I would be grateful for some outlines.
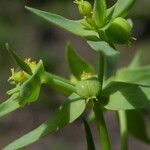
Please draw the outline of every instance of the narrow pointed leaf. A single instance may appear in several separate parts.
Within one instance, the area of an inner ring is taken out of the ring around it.
[[[125,82],[136,83],[146,85],[150,85],[150,65],[145,66],[141,66],[142,51],[138,51],[134,57],[131,63],[128,67],[118,70],[116,74],[115,79],[117,81],[121,81]]]
[[[29,66],[22,60],[21,59],[10,47],[7,43],[6,45],[6,49],[7,49],[9,53],[15,61],[19,66],[19,67],[29,74],[32,75],[32,72]]]
[[[132,83],[136,83],[144,85],[150,85],[150,66],[144,66],[142,67],[129,68],[125,68],[118,70],[118,72],[116,74],[115,80],[118,81],[128,82]]]
[[[86,134],[87,148],[87,150],[95,150],[95,147],[93,138],[91,130],[89,125],[87,121],[85,120],[83,120],[85,130]]]
[[[102,101],[105,108],[111,110],[126,110],[135,109],[150,108],[150,88],[149,86],[145,86],[141,85],[128,83],[122,82],[118,82],[112,81],[114,82],[110,82],[104,89],[103,92],[103,96],[101,96],[105,99]]]
[[[106,65],[105,69],[106,67],[105,73],[106,77],[110,77],[115,72],[117,67],[118,61],[119,52],[117,51],[113,48],[107,43],[103,41],[96,42],[92,41],[88,41],[88,43],[91,47],[93,49],[98,52],[101,52],[105,57],[105,67]]]
[[[26,6],[25,8],[30,11],[43,18],[48,21],[65,30],[79,36],[95,40],[98,39],[98,35],[95,31],[85,30],[84,27],[81,22],[83,21],[81,20],[76,21],[70,20],[69,20],[61,16],[48,12],[43,11],[29,7]]]
[[[105,21],[106,23],[110,21],[115,8],[115,5],[113,5],[113,6],[107,9],[107,11]]]
[[[84,111],[85,109],[85,105],[86,105],[84,100],[81,100],[79,96],[75,94],[72,94],[64,104],[55,112],[53,116],[37,128],[30,132],[18,139],[11,143],[2,150],[7,150],[18,149],[22,148],[39,140],[45,136],[51,133],[56,131],[72,122],[78,118]]]
[[[66,49],[66,53],[68,65],[71,72],[76,78],[80,80],[80,78],[84,71],[85,72],[89,73],[94,73],[94,69],[91,64],[90,65],[87,61],[83,60],[85,59],[83,58],[76,53],[75,50],[70,43],[68,43]]]
[[[16,109],[20,108],[19,101],[18,103],[19,99],[19,95],[17,92],[16,94],[12,95],[9,99],[4,102],[0,104],[0,117],[2,117],[12,112],[13,111],[17,110]]]
[[[127,113],[127,115],[128,129],[131,134],[136,138],[144,142],[149,144],[150,142],[150,136],[148,135],[146,123],[144,119],[144,115],[141,110],[129,110],[125,112]]]
[[[93,14],[95,22],[98,27],[102,27],[104,24],[104,23],[106,16],[107,11],[106,6],[106,1],[104,0],[95,0],[94,3],[94,7]]]
[[[118,0],[115,5],[115,7],[112,17],[112,19],[115,19],[117,17],[125,17],[128,13],[131,8],[135,2],[137,0]]]
[[[134,69],[141,66],[142,58],[142,51],[138,51],[135,55],[130,65],[129,64],[129,68],[134,68]]]

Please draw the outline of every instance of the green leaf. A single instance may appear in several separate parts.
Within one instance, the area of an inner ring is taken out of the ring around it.
[[[68,43],[66,49],[66,53],[68,65],[71,72],[76,78],[80,80],[81,78],[81,74],[82,76],[83,72],[87,72],[94,73],[94,69],[91,64],[90,64],[81,57],[76,53],[74,48],[72,47],[71,43]]]
[[[142,111],[138,110],[130,110],[126,111],[127,115],[128,129],[130,133],[138,139],[146,143],[150,144],[150,138],[147,131],[147,127],[143,116],[144,114],[143,115]]]
[[[112,81],[114,82],[110,82],[104,89],[102,93],[103,101],[102,100],[103,105],[106,109],[113,110],[126,110],[135,109],[150,108],[150,88],[149,86],[145,86],[136,84],[122,82],[118,82]]]
[[[28,65],[22,60],[21,60],[19,56],[17,56],[17,54],[12,50],[8,44],[7,42],[6,45],[6,49],[7,49],[9,53],[15,61],[19,66],[19,67],[25,71],[27,73],[31,75],[32,75],[32,71]]]
[[[112,19],[114,19],[118,17],[126,17],[126,16],[131,8],[134,4],[136,0],[118,0],[115,5],[115,7],[112,17]]]
[[[20,98],[19,99],[19,95],[17,92],[16,94],[12,95],[9,99],[4,102],[0,104],[0,117],[2,117],[12,112],[13,111],[17,110],[16,109],[20,108],[20,106],[18,101]]]
[[[115,8],[115,5],[113,5],[113,6],[107,9],[107,11],[105,21],[107,23],[110,21]]]
[[[96,40],[98,39],[98,35],[95,31],[85,30],[84,27],[81,22],[83,21],[81,20],[76,21],[70,20],[69,20],[61,16],[48,12],[43,11],[29,7],[26,6],[25,8],[30,11],[43,18],[48,21],[65,30],[79,36],[87,38],[87,39]]]
[[[118,61],[119,52],[117,51],[113,48],[106,42],[102,41],[96,42],[92,41],[88,41],[88,43],[91,47],[93,49],[98,52],[101,52],[105,57],[105,73],[106,77],[110,77],[111,75],[115,73],[117,67]]]
[[[142,53],[141,51],[138,51],[134,57],[131,63],[128,67],[124,68],[121,69],[117,71],[115,78],[116,81],[121,81],[125,82],[136,83],[146,85],[150,85],[150,77],[149,79],[150,73],[150,65],[144,66],[141,65]]]
[[[89,125],[87,121],[85,120],[83,120],[85,130],[86,134],[87,148],[87,150],[95,150],[95,147],[93,138],[91,130]]]
[[[133,68],[129,69],[131,68],[125,68],[118,70],[118,72],[116,74],[115,80],[118,81],[128,82],[132,83],[136,83],[146,85],[150,85],[150,66],[142,66],[144,67],[140,67],[136,68],[136,66],[134,70],[134,68],[132,69]]]
[[[106,1],[104,0],[95,0],[94,3],[93,15],[95,22],[98,27],[102,27],[104,24],[104,23],[106,16],[107,9],[106,8]]]
[[[138,51],[134,57],[130,65],[129,66],[130,70],[132,67],[134,69],[141,66],[142,56],[142,51]]]
[[[53,132],[55,132],[61,128],[71,123],[75,120],[84,112],[85,108],[86,105],[84,100],[81,100],[79,96],[75,94],[72,94],[64,104],[55,112],[53,116],[37,128],[30,132],[18,139],[11,143],[2,150],[7,150],[18,149],[22,148],[37,141],[47,135]]]

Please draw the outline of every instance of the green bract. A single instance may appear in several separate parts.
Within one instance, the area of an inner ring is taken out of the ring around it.
[[[38,99],[40,92],[41,85],[42,81],[42,77],[44,73],[44,69],[42,61],[39,61],[39,62],[35,68],[33,75],[25,82],[21,85],[20,90],[20,99],[21,97],[20,103],[21,105],[25,105],[35,101]]]
[[[106,34],[108,38],[111,42],[119,44],[123,44],[128,43],[131,37],[132,31],[132,29],[128,21],[120,17],[119,17],[115,19],[110,24],[106,30]]]
[[[91,98],[95,98],[100,94],[101,88],[101,84],[98,79],[99,78],[94,77],[90,77],[90,78],[79,81],[76,85],[76,90],[77,94],[81,96],[83,98],[89,99]]]

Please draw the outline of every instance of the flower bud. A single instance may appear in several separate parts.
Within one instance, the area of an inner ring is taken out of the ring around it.
[[[76,85],[76,91],[78,95],[84,98],[88,99],[92,98],[96,98],[99,94],[101,89],[101,84],[98,79],[99,78],[94,77],[90,77],[90,78],[83,80],[79,81]]]
[[[132,28],[128,22],[128,21],[120,17],[117,18],[110,24],[106,30],[106,34],[108,38],[111,42],[119,44],[123,44],[128,43],[129,39],[130,40],[132,32]]]
[[[87,1],[80,0],[76,0],[75,3],[78,4],[78,8],[81,15],[87,16],[91,14],[92,10],[92,5]]]

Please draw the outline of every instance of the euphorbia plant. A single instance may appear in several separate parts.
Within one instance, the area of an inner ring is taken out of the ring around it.
[[[67,99],[49,119],[37,128],[11,143],[4,148],[4,150],[14,150],[22,148],[36,141],[49,134],[58,130],[71,123],[81,116],[87,109],[94,113],[93,117],[89,119],[88,116],[83,121],[85,129],[87,142],[87,150],[95,150],[94,142],[90,128],[90,124],[92,121],[96,121],[98,130],[100,136],[101,146],[103,150],[110,150],[111,146],[103,114],[103,112],[108,110],[115,111],[118,117],[120,126],[121,148],[123,150],[128,150],[128,133],[132,134],[137,138],[149,144],[150,140],[147,134],[146,128],[141,109],[148,109],[150,106],[150,66],[141,66],[141,53],[138,52],[132,62],[128,67],[121,69],[117,71],[117,67],[119,52],[115,47],[116,44],[131,44],[133,39],[132,32],[133,22],[129,19],[125,19],[128,13],[135,0],[118,0],[112,7],[107,8],[105,0],[95,0],[93,4],[87,1],[81,0],[76,0],[74,1],[77,6],[82,17],[82,20],[69,20],[58,15],[28,7],[25,8],[32,12],[63,29],[85,39],[85,41],[99,56],[98,73],[92,65],[83,58],[77,54],[71,43],[68,43],[66,47],[66,56],[69,68],[71,72],[72,79],[68,80],[53,74],[45,71],[44,66],[41,59],[38,63],[30,59],[26,59],[23,61],[6,43],[6,48],[12,57],[20,67],[20,71],[16,71],[12,68],[12,74],[8,81],[16,86],[7,92],[10,96],[10,98],[0,105],[0,118],[7,114],[38,100],[40,89],[43,84],[48,84],[59,93],[67,97]]]

